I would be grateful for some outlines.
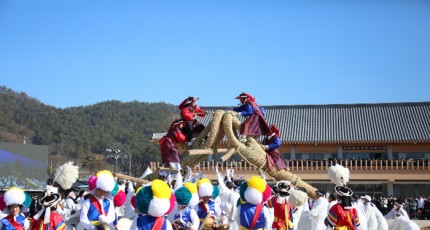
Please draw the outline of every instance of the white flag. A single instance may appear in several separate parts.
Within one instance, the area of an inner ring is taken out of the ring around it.
[[[150,166],[148,166],[144,173],[141,175],[140,179],[142,179],[149,175],[153,173],[153,171],[148,167]]]

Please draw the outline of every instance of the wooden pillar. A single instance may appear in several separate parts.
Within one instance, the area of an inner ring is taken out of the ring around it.
[[[295,160],[296,158],[296,150],[294,145],[291,145],[290,150],[290,158],[291,160]]]
[[[387,159],[389,159],[389,160],[393,158],[393,156],[392,145],[387,145]]]
[[[343,149],[342,145],[338,145],[337,150],[337,159],[343,159]]]

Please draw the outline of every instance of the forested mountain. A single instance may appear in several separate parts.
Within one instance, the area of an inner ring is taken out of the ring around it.
[[[160,157],[158,146],[150,142],[151,133],[166,131],[173,120],[179,116],[179,111],[175,105],[163,103],[148,103],[135,101],[131,102],[107,101],[93,105],[61,109],[46,105],[24,93],[19,93],[0,85],[0,141],[7,142],[22,143],[24,138],[30,143],[38,145],[49,145],[49,161],[55,163],[54,167],[69,160],[73,160],[80,166],[86,167],[92,171],[112,166],[115,161],[107,159],[106,149],[120,149],[123,158],[117,161],[118,169],[123,168],[123,171],[127,171],[129,167],[128,157],[132,154],[132,175],[141,174],[150,161],[159,161]]]

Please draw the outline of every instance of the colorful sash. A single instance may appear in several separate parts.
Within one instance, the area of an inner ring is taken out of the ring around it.
[[[109,210],[110,204],[110,203],[108,199],[103,199],[103,211],[100,202],[95,197],[91,197],[89,201],[90,201],[90,208],[89,208],[87,216],[90,222],[93,226],[97,226],[100,225],[99,218],[100,215],[105,215],[106,217]]]
[[[15,221],[15,220],[13,216],[11,215],[9,215],[6,217],[7,221],[11,224],[9,226],[5,225],[7,226],[4,225],[3,229],[8,229],[23,230],[24,228],[23,229],[23,224],[19,223],[21,222]],[[18,214],[17,219],[22,219],[23,221],[23,216],[19,215]]]

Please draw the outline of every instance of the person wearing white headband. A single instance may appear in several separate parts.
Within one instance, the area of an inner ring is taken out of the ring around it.
[[[315,194],[316,199],[314,205],[310,211],[311,227],[312,230],[322,230],[326,228],[324,222],[324,220],[327,216],[328,208],[328,201],[324,196],[324,192],[318,191],[316,191]]]
[[[61,199],[61,195],[57,193],[52,193],[47,195],[42,198],[40,202],[43,206],[41,210],[34,216],[35,221],[34,225],[32,229],[45,229],[62,230],[66,230],[66,225],[62,217],[57,211],[58,206]]]
[[[6,206],[2,211],[6,216],[0,220],[0,229],[4,229],[11,230],[15,229],[18,230],[29,230],[29,222],[26,218],[22,213],[27,211],[27,208],[23,204],[26,199],[26,195],[22,189],[15,187],[11,187],[13,188],[8,189],[2,197]]]
[[[388,213],[384,216],[386,220],[397,218],[395,217],[403,216],[408,219],[409,219],[409,217],[406,211],[402,208],[403,205],[395,201],[393,209]]]

